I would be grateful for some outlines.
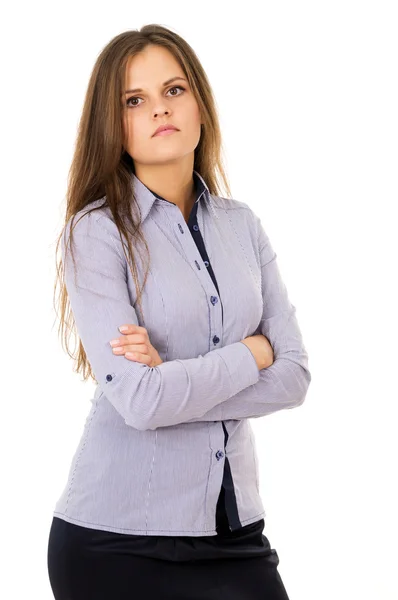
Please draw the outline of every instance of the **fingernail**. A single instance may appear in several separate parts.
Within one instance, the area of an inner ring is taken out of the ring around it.
[[[128,330],[128,326],[126,325],[121,326],[119,327],[119,331],[124,332]]]

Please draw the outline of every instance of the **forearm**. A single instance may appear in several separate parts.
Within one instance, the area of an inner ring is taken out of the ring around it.
[[[169,426],[193,420],[201,420],[201,416],[232,396],[258,381],[260,373],[250,349],[244,344],[237,342],[209,352],[196,358],[180,360],[176,359],[163,363],[156,367],[149,367],[144,364],[135,364],[133,369],[127,367],[121,377],[112,379],[105,390],[107,397],[130,426],[143,430]]]
[[[311,375],[304,363],[300,364],[293,362],[287,358],[280,357],[269,367],[260,371],[260,377],[257,383],[249,386],[233,396],[219,404],[199,417],[190,420],[187,422],[204,421],[218,421],[231,419],[258,418],[285,409],[293,408],[300,405],[304,402],[311,379]]]

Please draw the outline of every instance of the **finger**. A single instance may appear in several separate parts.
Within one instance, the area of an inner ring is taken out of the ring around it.
[[[137,333],[146,334],[147,332],[146,328],[143,327],[138,325],[132,324],[123,324],[125,325],[121,325],[118,329],[124,334]]]
[[[109,342],[112,347],[125,346],[131,344],[137,344],[144,343],[148,340],[147,339],[143,334],[127,334],[123,337],[114,339]]]
[[[138,362],[149,365],[151,361],[151,357],[149,355],[140,353],[141,352],[128,352],[125,354],[125,358],[134,362]]]
[[[127,344],[125,345],[120,345],[113,348],[113,352],[116,354],[122,354],[130,351],[131,352],[138,352],[143,354],[147,354],[149,353],[149,349],[147,345],[145,344]]]
[[[137,352],[143,354],[148,354],[149,352],[148,346],[145,344],[132,344],[125,346],[126,353],[127,352]]]

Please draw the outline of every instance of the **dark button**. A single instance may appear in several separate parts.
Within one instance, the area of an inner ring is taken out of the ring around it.
[[[200,230],[199,229],[198,225],[196,223],[194,226],[193,224],[193,229],[196,231]]]
[[[213,305],[217,303],[218,301],[218,300],[217,296],[211,296],[211,298],[210,299]]]
[[[112,379],[112,375],[111,374],[107,374],[106,376],[106,380],[109,381],[113,380]]]
[[[216,457],[218,461],[219,460],[224,457],[224,453],[220,450],[219,449],[216,453]]]
[[[216,344],[221,340],[215,335],[213,338],[214,345],[215,344]]]
[[[204,263],[207,268],[209,265],[209,261],[205,260]]]

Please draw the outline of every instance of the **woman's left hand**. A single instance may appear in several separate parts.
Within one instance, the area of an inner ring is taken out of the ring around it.
[[[127,328],[122,337],[109,341],[115,355],[123,355],[129,360],[143,363],[151,367],[157,366],[163,363],[157,351],[150,342],[146,328],[136,325],[130,324],[125,326]]]

